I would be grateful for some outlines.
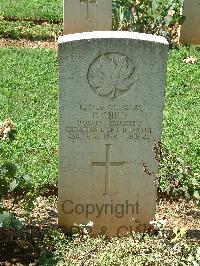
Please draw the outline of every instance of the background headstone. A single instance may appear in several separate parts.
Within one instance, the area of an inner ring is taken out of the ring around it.
[[[59,225],[68,231],[74,225],[93,223],[92,234],[101,233],[107,233],[111,235],[119,235],[142,227],[155,217],[156,191],[155,176],[158,170],[158,165],[155,159],[154,146],[156,141],[160,140],[165,88],[165,81],[168,44],[165,38],[151,35],[126,32],[94,32],[68,35],[59,38],[59,173]]]
[[[102,30],[112,30],[112,0],[64,0],[64,27],[63,34],[66,35],[66,34],[84,32]]]
[[[182,12],[183,15],[187,17],[186,18],[183,24],[180,28],[180,35],[179,42],[181,43],[196,44],[200,44],[200,0],[184,0],[184,6]]]

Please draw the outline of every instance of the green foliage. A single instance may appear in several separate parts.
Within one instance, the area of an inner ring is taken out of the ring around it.
[[[15,165],[7,163],[6,163],[1,166],[0,167],[0,199],[5,196],[10,192],[16,189],[16,188],[19,183],[16,182],[14,187],[14,182],[16,179],[16,170],[17,170]],[[17,230],[20,230],[22,226],[22,223],[17,219],[15,217],[9,210],[7,210],[0,205],[0,229],[3,228],[4,228],[8,229],[13,228]]]
[[[156,156],[160,166],[159,179],[158,191],[162,193],[166,193],[169,197],[174,198],[183,197],[189,199],[195,199],[196,201],[200,200],[199,190],[200,186],[200,180],[196,177],[194,169],[188,164],[183,160],[177,157],[175,151],[170,151],[163,145],[159,144],[156,149]]]
[[[99,265],[103,266],[116,265],[133,265],[131,266],[153,265],[157,266],[161,265],[166,266],[168,265],[175,266],[185,265],[198,266],[200,261],[199,252],[197,245],[187,242],[185,236],[185,230],[181,228],[179,229],[175,229],[172,234],[165,232],[162,237],[146,234],[134,233],[129,236],[121,238],[113,237],[115,238],[109,238],[104,236],[100,237],[92,238],[88,236],[81,236],[75,235],[69,238],[64,235],[60,230],[54,229],[49,230],[44,240],[44,251],[40,261],[39,265],[43,266],[50,265],[71,265],[69,266],[78,265]]]
[[[183,18],[180,14],[180,8],[182,4],[182,0],[113,0],[113,28],[116,30],[124,30],[140,32],[159,35],[166,37],[170,40],[174,39],[176,37],[178,24],[182,24]]]
[[[32,190],[32,185],[31,180],[29,176],[18,176],[17,173],[17,168],[14,164],[8,163],[6,163],[0,166],[0,199],[1,199],[9,195],[9,196],[14,198],[14,202],[18,202],[22,197],[26,202],[26,206],[30,207],[33,201],[34,196],[35,197],[34,193],[29,192]],[[10,229],[14,229],[18,231],[22,228],[22,224],[15,216],[12,212],[12,210],[7,209],[3,208],[2,203],[0,205],[0,228]]]
[[[48,251],[54,250],[58,250],[62,249],[62,246],[66,244],[67,244],[67,239],[61,230],[57,228],[52,227],[47,229],[44,241],[45,246],[46,246]]]
[[[179,194],[188,197],[192,197],[199,200],[200,182],[200,143],[199,139],[200,125],[199,119],[200,115],[199,100],[200,102],[200,87],[199,83],[200,75],[200,52],[199,47],[191,46],[189,47],[181,47],[178,49],[170,51],[168,66],[167,85],[164,114],[162,139],[163,147],[163,155],[161,159],[160,186],[161,191],[171,193],[177,196]],[[187,63],[183,60],[191,57],[196,58],[195,64]]]
[[[188,47],[184,46],[176,50],[171,50],[168,63],[167,87],[165,100],[165,104],[163,130],[163,141],[169,150],[174,150],[178,157],[194,166],[196,175],[200,172],[200,144],[199,140],[200,124],[198,117],[200,116],[200,110],[199,106],[200,96],[200,86],[199,82],[200,76],[200,51],[198,47],[192,46]],[[184,59],[192,57],[196,58],[196,62],[194,64],[185,62]]]
[[[8,163],[6,163],[0,166],[0,198],[6,195],[9,191],[9,184],[14,180],[16,173],[16,166],[12,164]]]
[[[8,143],[4,141],[0,141],[0,165],[4,165],[7,162],[11,162],[17,167],[18,171],[17,176],[23,177],[24,173],[30,177],[32,181],[32,185],[36,187],[48,184],[55,184],[57,181],[57,60],[55,52],[47,49],[30,49],[2,48],[0,52],[1,61],[0,70],[2,77],[0,84],[1,90],[0,99],[1,121],[10,116],[17,128],[17,134],[14,140]]]
[[[41,19],[39,18],[50,20],[48,21],[55,20],[61,20],[62,18],[62,0],[10,0],[1,0],[0,3],[0,16],[11,17],[26,18],[30,18]]]
[[[1,212],[1,209],[0,212],[0,228],[10,229],[14,229],[18,231],[22,229],[22,223],[17,219],[15,217],[11,212],[5,210]]]
[[[36,24],[33,22],[22,21],[12,22],[4,20],[0,16],[0,37],[8,37],[17,39],[20,38],[41,39],[45,39],[50,38],[54,40],[59,35],[61,35],[62,28],[62,24],[52,24],[48,23]]]
[[[39,265],[47,266],[50,265],[57,265],[57,264],[59,261],[59,256],[57,255],[57,251],[60,250],[60,251],[64,249],[62,248],[68,243],[67,239],[63,233],[62,232],[62,231],[57,228],[51,227],[53,228],[48,228],[46,231],[45,237],[43,241],[43,251],[40,258],[40,262]]]
[[[8,163],[4,163],[4,164],[0,166],[0,198],[7,196],[8,194],[14,196],[14,195],[19,193],[24,195],[28,190],[31,190],[32,186],[32,182],[31,178],[27,175],[17,175],[17,168],[14,164]],[[24,191],[24,193],[21,192]]]

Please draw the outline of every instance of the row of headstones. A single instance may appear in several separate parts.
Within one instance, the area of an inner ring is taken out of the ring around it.
[[[103,0],[99,1],[95,0],[64,0],[64,35],[67,34],[81,32],[88,32],[96,30],[112,30],[112,0]],[[182,13],[186,18],[183,24],[180,28],[179,35],[179,43],[189,43],[200,44],[200,0],[184,0],[184,7]]]
[[[65,0],[65,33],[99,30],[108,30],[70,34],[59,37],[59,218],[59,224],[64,230],[71,231],[74,225],[85,226],[92,234],[105,233],[112,235],[121,235],[134,230],[143,230],[147,228],[150,221],[154,219],[156,202],[156,178],[158,171],[158,163],[155,158],[155,144],[159,142],[161,137],[164,102],[168,44],[166,39],[162,37],[139,33],[110,31],[112,22],[112,0],[97,1],[93,0]]]

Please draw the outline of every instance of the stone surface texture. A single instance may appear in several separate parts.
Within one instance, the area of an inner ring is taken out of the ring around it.
[[[151,35],[126,32],[90,32],[64,36],[59,38],[59,224],[63,229],[68,230],[75,224],[80,225],[92,225],[91,234],[105,233],[112,235],[123,235],[133,230],[143,230],[154,217],[156,201],[156,186],[155,181],[158,170],[158,164],[155,158],[154,147],[156,142],[160,140],[162,123],[165,89],[166,67],[168,48],[168,44],[165,38]]]
[[[200,0],[184,0],[184,7],[182,11],[182,13],[186,18],[186,19],[183,24],[180,28],[180,33],[179,42],[182,43],[187,44],[185,43],[192,44],[200,44]]]
[[[102,1],[94,0],[64,0],[64,26],[63,33],[64,35],[68,34],[84,32],[88,32],[96,30],[102,31],[111,30],[112,28],[112,0],[100,0]]]

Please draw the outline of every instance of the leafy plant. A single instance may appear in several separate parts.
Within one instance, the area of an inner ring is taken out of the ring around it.
[[[7,195],[8,193],[13,195],[19,192],[20,189],[20,191],[24,190],[25,194],[32,186],[32,183],[30,177],[26,175],[17,175],[17,168],[14,164],[10,163],[6,163],[1,166],[0,167],[0,198]]]
[[[113,28],[116,30],[124,30],[140,32],[152,34],[161,35],[168,38],[168,40],[173,40],[176,38],[178,25],[183,22],[183,16],[180,15],[180,9],[182,5],[183,0],[113,0]]]
[[[5,211],[0,212],[0,228],[11,229],[13,228],[17,230],[18,231],[22,228],[23,224],[22,226],[21,220],[20,222],[10,211],[3,210]]]
[[[158,191],[162,193],[166,193],[170,197],[174,198],[179,197],[184,197],[189,199],[193,198],[198,202],[200,198],[199,191],[199,182],[194,173],[194,169],[185,162],[179,158],[177,158],[176,153],[167,149],[165,145],[159,143],[155,148],[156,158],[159,163],[160,167],[159,178]]]
[[[69,266],[78,265],[100,265],[104,266],[115,265],[131,265],[136,266],[149,265],[153,265],[157,266],[161,265],[170,266],[186,265],[197,266],[200,261],[199,250],[196,245],[186,241],[185,234],[185,230],[181,229],[176,229],[173,233],[167,232],[165,234],[153,235],[137,233],[130,234],[129,236],[121,238],[116,237],[108,238],[110,237],[100,236],[92,238],[86,235],[80,239],[79,235],[74,235],[70,238],[65,236],[61,231],[56,228],[51,228],[46,234],[44,241],[43,253],[39,265],[43,266],[50,265],[71,265]]]
[[[10,181],[11,183],[14,178],[16,173],[16,166],[12,164],[8,163],[6,163],[0,166],[0,198],[4,196],[8,193],[9,189],[9,187]]]

